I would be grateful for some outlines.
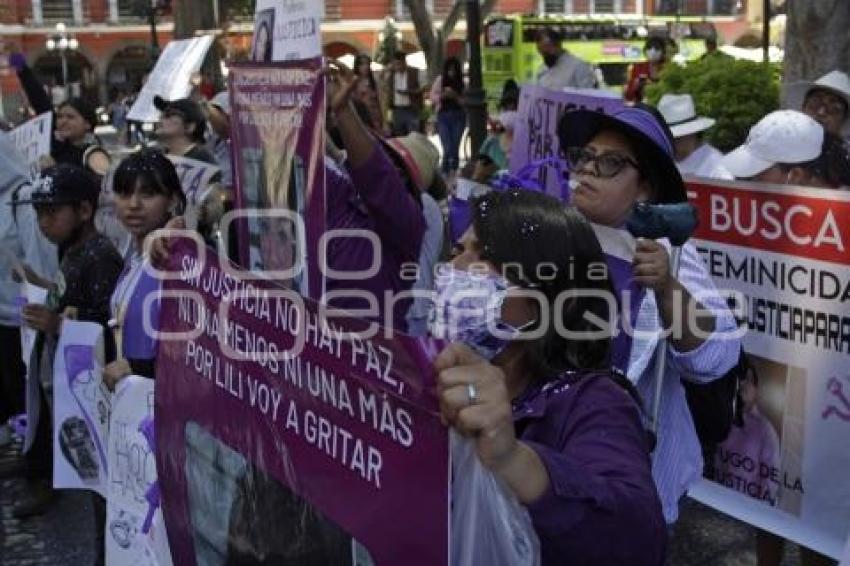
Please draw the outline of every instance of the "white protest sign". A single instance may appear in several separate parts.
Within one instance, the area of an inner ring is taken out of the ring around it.
[[[749,379],[742,393],[741,422],[734,424],[727,438],[717,447],[710,476],[689,491],[689,495],[730,515],[833,558],[840,558],[850,527],[850,451],[846,450],[850,429],[850,310],[850,225],[844,220],[850,216],[850,194],[809,188],[692,179],[688,181],[689,197],[700,213],[700,221],[693,241],[718,289],[732,291],[747,329],[743,344],[757,379]]]
[[[103,327],[98,323],[67,320],[63,323],[54,363],[54,457],[53,480],[55,488],[90,489],[105,497],[107,493],[107,444],[111,403],[111,393],[101,380],[104,363]]]
[[[207,189],[216,175],[220,175],[220,168],[216,165],[211,164],[203,161],[179,156],[167,155],[174,165],[181,183],[188,205],[193,207],[198,205],[202,200]]]
[[[52,112],[46,112],[36,117],[31,119],[12,130],[9,134],[13,142],[30,168],[34,178],[37,174],[39,169],[39,160],[42,156],[50,155],[52,130]]]
[[[850,566],[850,537],[849,535],[839,566]]]
[[[153,106],[153,98],[158,95],[167,100],[173,100],[187,97],[191,92],[191,76],[199,71],[213,40],[213,36],[208,35],[196,38],[169,42],[157,61],[156,65],[144,85],[128,114],[126,119],[144,122],[155,122],[159,120],[159,111]]]
[[[264,62],[309,59],[322,56],[321,32],[320,28],[324,10],[324,0],[258,0],[256,5],[255,22],[255,31],[252,43],[251,57],[253,61]]]
[[[47,300],[48,290],[25,281],[22,285],[22,296],[21,300],[22,304],[45,304]],[[31,355],[33,350],[37,335],[37,331],[27,326],[23,325],[21,329],[22,358],[27,366],[29,367]]]
[[[153,533],[164,532],[152,528],[154,518],[159,511],[152,513],[153,508],[149,503],[152,487],[157,480],[155,457],[152,441],[143,431],[152,423],[154,406],[154,380],[132,375],[119,382],[113,397],[109,442],[109,486],[107,498],[106,551],[106,563],[112,566],[129,566],[160,565],[155,548],[161,547],[162,541],[152,541]]]

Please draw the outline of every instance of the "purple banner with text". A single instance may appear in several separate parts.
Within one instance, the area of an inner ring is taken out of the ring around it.
[[[449,509],[448,430],[440,423],[431,362],[435,348],[428,342],[403,336],[385,336],[382,328],[369,338],[369,323],[336,313],[325,318],[318,306],[294,292],[263,281],[245,282],[213,258],[201,262],[181,245],[171,256],[172,268],[180,277],[166,283],[161,317],[163,334],[159,352],[156,397],[158,467],[167,529],[175,564],[381,564],[438,565],[448,563]]]

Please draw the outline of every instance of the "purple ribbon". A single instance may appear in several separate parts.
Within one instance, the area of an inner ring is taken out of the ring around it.
[[[161,504],[161,492],[158,478],[148,488],[145,494],[145,498],[148,503],[148,510],[140,532],[147,535],[151,529],[153,517],[156,510]],[[153,417],[145,417],[140,424],[138,430],[145,438],[151,453],[155,454],[154,422]]]

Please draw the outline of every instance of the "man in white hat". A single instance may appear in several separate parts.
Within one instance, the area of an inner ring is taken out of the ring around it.
[[[790,85],[788,93],[788,108],[799,109],[823,125],[826,131],[850,140],[850,75],[835,69],[813,82],[803,81]]]
[[[768,183],[781,184],[808,185],[813,184],[811,167],[806,166],[821,155],[824,138],[824,128],[812,118],[796,110],[779,110],[768,114],[751,129],[745,143],[723,157],[721,164],[736,178]]]
[[[726,179],[733,179],[732,175],[720,165],[723,154],[718,150],[703,140],[702,132],[708,130],[716,123],[714,119],[697,115],[692,97],[688,94],[675,95],[666,93],[659,101],[658,108],[668,125],[674,138],[674,146],[677,165],[682,175],[688,175],[711,178]]]

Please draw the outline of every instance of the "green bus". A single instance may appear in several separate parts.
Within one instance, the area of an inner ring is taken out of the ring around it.
[[[520,84],[533,82],[542,63],[536,48],[536,35],[543,28],[555,28],[564,39],[563,46],[573,54],[597,66],[601,70],[606,86],[620,92],[626,82],[629,64],[644,60],[643,46],[648,36],[674,37],[680,49],[676,60],[694,60],[705,52],[704,39],[717,36],[713,23],[702,18],[648,17],[601,15],[575,16],[538,16],[512,15],[491,18],[485,23],[483,37],[483,80],[489,101],[499,100],[504,81],[514,79]]]

